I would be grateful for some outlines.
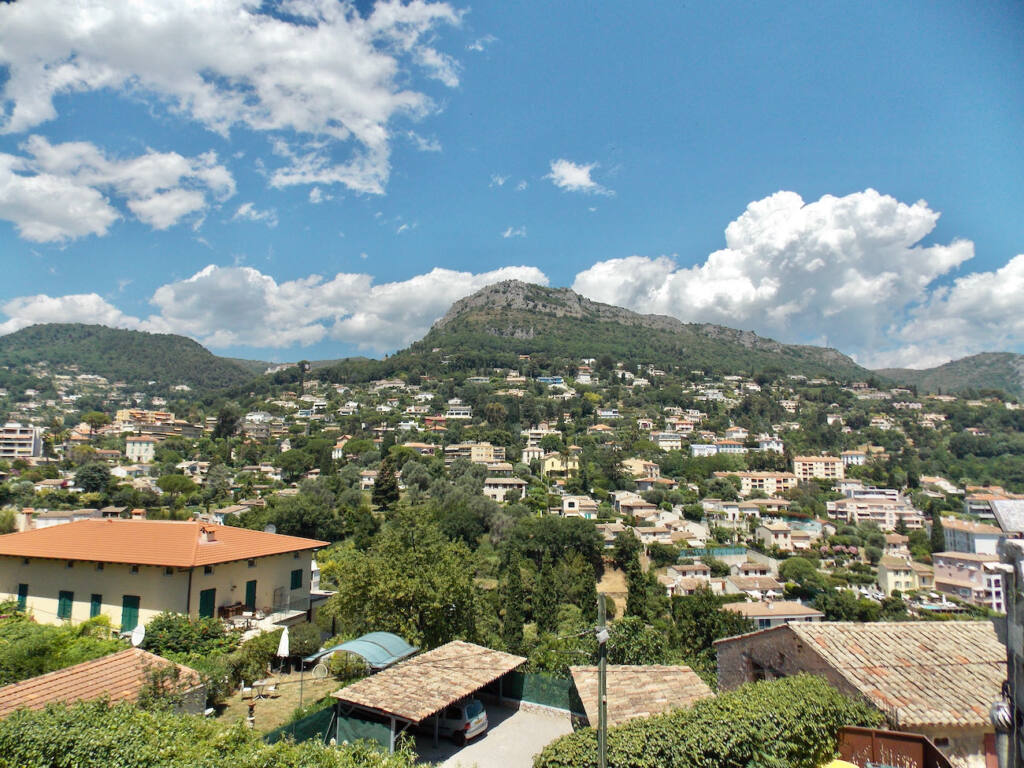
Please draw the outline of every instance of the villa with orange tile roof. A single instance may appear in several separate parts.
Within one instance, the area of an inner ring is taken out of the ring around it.
[[[0,536],[0,599],[12,599],[42,623],[80,622],[102,613],[125,632],[167,610],[193,616],[215,616],[244,609],[278,615],[282,621],[302,620],[310,610],[311,563],[313,551],[329,542],[193,521],[153,521],[149,520],[91,519]]]

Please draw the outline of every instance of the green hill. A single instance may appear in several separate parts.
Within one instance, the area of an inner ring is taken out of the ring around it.
[[[921,370],[907,369],[883,369],[876,373],[905,385],[913,385],[923,392],[935,392],[954,393],[969,389],[977,390],[998,389],[1017,397],[1024,397],[1024,355],[1013,353],[999,353],[989,352],[974,355],[950,362],[934,368]]]
[[[197,390],[210,390],[238,385],[253,379],[253,373],[240,364],[214,355],[195,341],[178,335],[150,333],[82,324],[46,324],[31,326],[0,338],[0,366],[13,372],[46,361],[55,373],[74,365],[79,373],[103,376],[110,381],[123,381],[133,386],[146,387],[162,390],[178,384],[185,384]]]
[[[587,299],[568,289],[543,287],[516,281],[507,281],[486,287],[454,304],[421,341],[375,365],[367,361],[343,361],[328,371],[328,378],[354,381],[373,376],[486,368],[495,366],[520,367],[520,354],[530,354],[534,361],[543,364],[609,355],[618,361],[708,370],[723,373],[754,373],[770,370],[809,376],[829,376],[842,380],[865,379],[872,374],[836,350],[810,346],[788,345],[750,333],[710,324],[688,324],[667,316],[642,314]]]

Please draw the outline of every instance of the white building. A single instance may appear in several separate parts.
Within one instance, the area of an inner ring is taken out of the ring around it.
[[[0,430],[0,459],[9,460],[39,458],[42,454],[42,429],[34,426],[26,426],[16,422],[7,422]]]
[[[134,435],[126,438],[126,455],[129,461],[133,463],[152,463],[155,458],[155,449],[158,441],[155,437],[149,436],[138,436]]]

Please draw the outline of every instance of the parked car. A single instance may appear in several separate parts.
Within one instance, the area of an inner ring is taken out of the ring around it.
[[[486,711],[482,703],[477,699],[471,698],[447,707],[437,715],[438,733],[451,738],[456,745],[461,746],[468,740],[486,731],[488,724]]]

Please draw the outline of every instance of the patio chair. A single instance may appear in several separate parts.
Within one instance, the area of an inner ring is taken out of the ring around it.
[[[252,686],[247,686],[243,680],[241,690],[241,699],[251,699],[254,694]]]
[[[263,694],[266,697],[275,697],[279,695],[277,689],[277,681],[273,681],[268,684],[264,689]]]

